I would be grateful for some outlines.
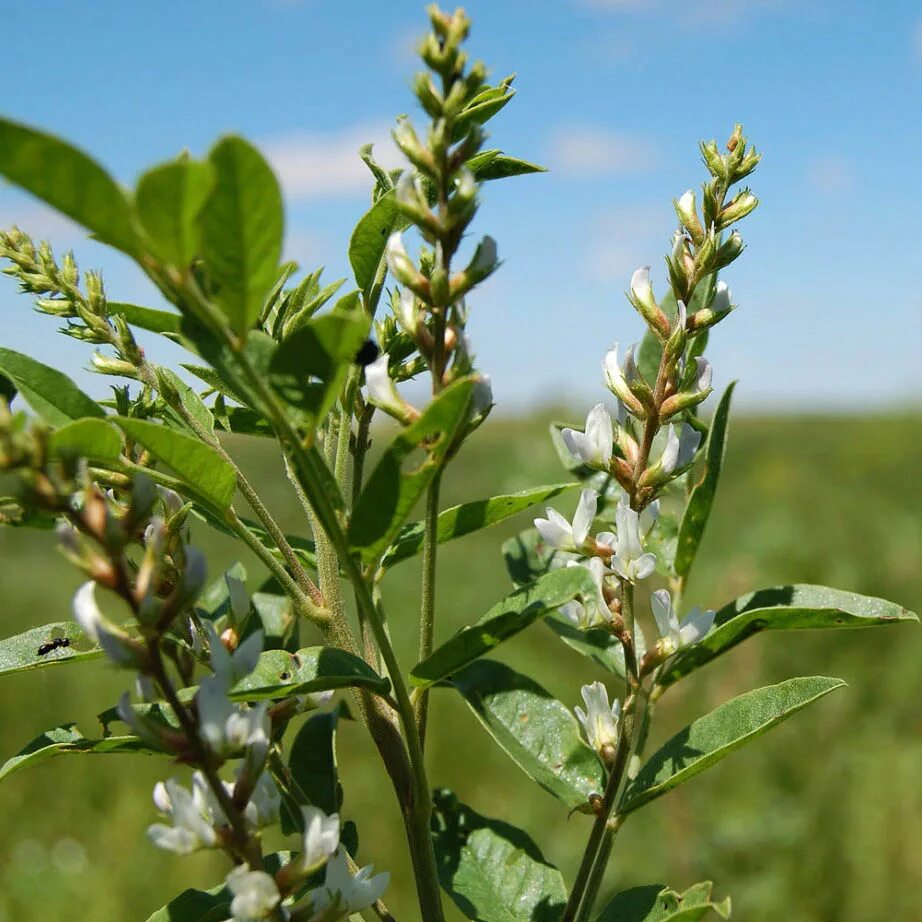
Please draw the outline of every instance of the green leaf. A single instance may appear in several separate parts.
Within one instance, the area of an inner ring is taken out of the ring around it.
[[[154,168],[143,175],[138,183],[135,199],[135,206],[139,221],[148,237],[155,255],[165,262],[185,270],[199,253],[199,230],[197,219],[215,184],[215,171],[211,164],[189,160],[178,160]]]
[[[332,647],[315,646],[304,648],[293,654],[283,650],[272,650],[262,653],[254,671],[231,689],[229,696],[235,700],[251,700],[270,699],[349,687],[365,688],[377,694],[388,694],[390,682],[376,673],[360,658],[346,651]]]
[[[256,323],[268,294],[277,280],[282,247],[284,218],[280,187],[273,171],[256,148],[242,138],[231,136],[220,140],[208,155],[216,176],[215,187],[200,214],[201,248],[209,278],[216,286],[215,299],[238,334],[243,335]]]
[[[130,325],[152,332],[165,335],[172,339],[177,339],[180,333],[182,317],[178,314],[124,302],[107,302],[110,315],[122,315]]]
[[[437,534],[437,543],[444,543],[493,525],[521,512],[533,505],[550,499],[578,486],[575,482],[542,486],[516,493],[501,495],[462,504],[443,511],[438,515]],[[425,527],[423,522],[416,522],[403,528],[382,559],[381,567],[390,567],[421,552],[423,544]]]
[[[451,675],[527,627],[539,618],[578,596],[593,598],[597,590],[588,569],[583,567],[569,567],[551,571],[531,584],[515,591],[492,607],[476,624],[463,628],[427,658],[415,666],[411,673],[411,683],[422,688],[431,685]]]
[[[537,845],[525,832],[507,823],[482,816],[458,801],[450,792],[437,791],[435,797],[434,835],[433,839],[440,882],[466,918],[476,922],[558,922],[567,897],[566,887],[559,871],[544,859]]]
[[[612,673],[624,677],[625,671],[624,649],[620,642],[609,631],[599,628],[584,630],[578,627],[571,621],[557,611],[545,617],[545,623],[565,644]]]
[[[148,917],[147,922],[224,922],[230,915],[230,905],[234,895],[222,883],[207,891],[190,888],[184,891],[166,905]]]
[[[853,628],[871,627],[907,621],[919,621],[918,615],[897,604],[881,599],[809,584],[797,584],[762,589],[741,597],[726,605],[717,612],[712,630],[698,643],[680,651],[666,663],[657,681],[660,685],[668,686],[726,652],[753,635],[763,631]]]
[[[798,711],[846,683],[840,679],[817,676],[794,678],[781,683],[751,691],[732,699],[705,716],[694,721],[677,734],[649,759],[625,791],[619,812],[626,815],[708,768],[747,743],[757,738]]]
[[[11,674],[50,666],[96,659],[102,656],[102,651],[84,632],[76,622],[54,622],[37,627],[0,641],[0,674]]]
[[[0,117],[0,174],[90,230],[102,241],[132,255],[137,253],[138,243],[133,225],[130,202],[125,193],[101,166],[81,151],[56,137]]]
[[[617,894],[608,904],[596,922],[696,922],[712,911],[725,919],[730,918],[731,901],[729,897],[719,903],[712,902],[712,882],[705,882],[694,885],[682,893],[657,885],[635,887]]]
[[[338,710],[320,712],[309,717],[300,728],[292,743],[288,762],[291,792],[299,804],[311,804],[320,808],[329,815],[340,811],[343,802],[342,789],[338,776],[336,756],[336,731],[339,718]]]
[[[236,476],[233,466],[222,458],[214,449],[199,440],[156,423],[124,417],[112,417],[113,421],[117,423],[129,437],[147,449],[154,457],[174,470],[186,483],[190,493],[200,497],[222,510],[227,509],[232,503],[236,487]]]
[[[724,459],[729,412],[735,382],[732,382],[724,392],[714,414],[704,449],[704,474],[692,490],[679,527],[674,566],[677,576],[687,577],[696,556],[712,507]]]
[[[306,425],[314,425],[323,420],[333,407],[342,390],[356,354],[368,336],[370,320],[361,308],[358,292],[353,292],[339,300],[332,311],[309,321],[284,340],[274,352],[270,365],[270,383],[285,401],[307,416]]]
[[[477,155],[468,162],[468,166],[478,181],[489,181],[542,172],[547,172],[546,168],[528,161],[508,156],[499,151],[484,151]]]
[[[85,417],[102,417],[106,414],[101,407],[76,386],[73,381],[57,369],[47,366],[28,356],[10,349],[0,347],[0,374],[9,378],[32,409],[51,425],[60,426]]]
[[[7,760],[0,768],[0,781],[23,769],[57,756],[72,753],[96,754],[154,752],[136,736],[108,736],[102,739],[88,739],[76,728],[76,724],[71,722],[49,730],[37,737],[15,756]]]
[[[498,744],[528,776],[571,808],[585,807],[590,794],[604,791],[606,776],[602,764],[596,754],[582,739],[577,721],[572,712],[532,679],[497,661],[484,659],[472,664],[452,677],[449,684],[457,689],[476,716]]]
[[[452,139],[453,143],[462,139],[474,125],[482,125],[504,108],[514,96],[516,91],[506,83],[496,87],[485,86],[475,95],[459,114],[453,126]]]
[[[557,550],[546,544],[534,527],[522,531],[519,535],[509,539],[501,546],[506,568],[514,585],[519,588],[531,583],[549,571]]]
[[[214,419],[211,412],[205,405],[200,396],[174,372],[170,369],[159,365],[156,369],[157,380],[161,394],[171,403],[175,400],[179,401],[184,408],[205,432],[214,435]],[[175,417],[177,424],[199,439],[193,428],[177,413]]]
[[[51,454],[60,457],[67,456],[85,458],[92,462],[111,463],[119,460],[122,448],[122,438],[117,428],[105,420],[94,418],[86,418],[71,422],[55,430],[50,436],[49,445]]]
[[[348,539],[351,546],[366,562],[375,560],[390,544],[442,463],[457,431],[466,419],[473,385],[473,378],[463,378],[451,384],[429,404],[419,419],[401,431],[387,448],[367,482],[350,519]],[[403,465],[408,456],[425,442],[425,458],[409,471],[403,472]]]
[[[356,283],[365,296],[366,300],[385,257],[385,249],[390,234],[408,227],[409,223],[398,211],[394,191],[389,191],[378,199],[370,209],[358,222],[350,239],[348,254]]]

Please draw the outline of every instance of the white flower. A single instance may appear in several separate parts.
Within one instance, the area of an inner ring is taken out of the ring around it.
[[[600,557],[593,557],[585,564],[575,561],[569,561],[567,566],[586,566],[590,573],[597,587],[598,592],[595,598],[581,602],[575,600],[564,604],[560,609],[561,613],[581,629],[586,630],[608,623],[611,619],[611,613],[605,601],[602,589],[604,577],[608,571]]]
[[[408,334],[415,337],[417,333],[420,317],[419,305],[415,294],[409,288],[402,288],[400,297],[394,312],[398,321]]]
[[[350,872],[346,858],[340,848],[327,863],[324,884],[311,892],[312,908],[316,913],[329,906],[341,911],[342,916],[332,918],[343,918],[350,913],[366,909],[382,896],[389,882],[389,873],[385,872],[372,876],[373,866],[362,867],[354,876]]]
[[[181,854],[188,854],[202,848],[209,848],[217,846],[216,824],[223,825],[227,820],[216,806],[216,802],[203,777],[197,772],[193,777],[193,789],[191,793],[173,779],[156,783],[153,794],[153,800],[159,811],[173,821],[172,827],[159,822],[148,827],[147,833],[152,842],[159,847]]]
[[[369,402],[382,409],[399,417],[405,416],[405,406],[388,371],[388,354],[382,354],[373,362],[365,368],[365,376]]]
[[[416,283],[417,270],[410,257],[403,243],[401,232],[393,232],[388,239],[385,253],[389,270],[398,281],[405,285]]]
[[[716,314],[720,314],[730,309],[731,305],[732,293],[725,282],[719,281],[717,284],[715,294],[710,305],[710,309]]]
[[[670,655],[681,648],[695,643],[704,637],[711,629],[715,616],[714,610],[703,611],[699,608],[693,609],[680,624],[675,611],[670,593],[664,589],[653,593],[651,597],[651,607],[662,641],[662,648],[666,654]]]
[[[254,828],[262,828],[275,824],[279,818],[281,802],[281,795],[274,781],[268,771],[263,771],[260,776],[252,792],[244,813],[247,823]]]
[[[235,868],[227,875],[226,882],[228,887],[234,895],[230,908],[234,920],[254,920],[268,918],[282,899],[274,878],[270,874],[260,870],[254,871],[242,865]]]
[[[611,559],[611,567],[622,579],[632,582],[648,577],[653,571],[655,566],[655,555],[651,553],[644,553],[640,535],[640,525],[638,513],[630,507],[626,495],[622,494],[615,512],[616,530],[614,545],[614,552]]]
[[[680,433],[678,437],[672,424],[668,427],[666,442],[659,464],[665,474],[670,474],[685,467],[690,464],[701,440],[701,433],[683,421],[680,429]]]
[[[561,550],[578,552],[583,545],[587,537],[596,512],[598,497],[598,493],[591,489],[584,489],[581,493],[579,502],[571,525],[560,513],[550,507],[546,507],[547,519],[537,518],[534,523],[541,537],[550,545]]]
[[[695,360],[696,364],[695,385],[697,391],[702,392],[710,389],[713,375],[713,371],[711,363],[704,356],[698,356]]]
[[[638,375],[635,354],[637,346],[633,344],[627,348],[623,361],[619,362],[618,352],[619,344],[615,342],[603,359],[603,366],[605,383],[609,390],[617,396],[627,411],[638,416],[643,414],[643,407],[639,400],[631,391],[630,384]]]
[[[651,303],[655,306],[655,300],[650,279],[650,266],[645,266],[636,270],[632,275],[630,285],[632,297],[638,302],[645,305]]]
[[[106,655],[116,664],[124,666],[135,666],[138,662],[138,654],[134,644],[126,633],[117,627],[103,615],[96,601],[95,594],[96,583],[92,580],[83,584],[76,592],[73,603],[73,610],[77,621],[88,637],[102,648]]]
[[[569,452],[584,463],[592,467],[607,471],[610,465],[613,447],[613,428],[611,418],[602,403],[598,403],[592,408],[587,416],[584,433],[565,427],[561,432],[561,436]]]
[[[577,707],[573,709],[578,719],[582,723],[587,740],[594,750],[601,752],[604,748],[617,746],[621,704],[616,698],[609,707],[607,688],[601,682],[597,681],[589,685],[584,685],[580,691],[587,710]]]
[[[218,676],[202,679],[196,698],[201,734],[215,753],[223,758],[245,749],[253,754],[253,761],[258,763],[268,750],[271,728],[267,712],[267,702],[262,702],[245,710],[228,699],[226,682]]]
[[[484,277],[493,271],[496,266],[498,257],[496,240],[487,234],[481,241],[467,270],[469,274],[479,277]]]
[[[299,870],[305,875],[309,874],[321,867],[333,856],[339,846],[340,832],[339,815],[335,813],[328,816],[321,809],[314,806],[303,806],[304,829],[302,851],[298,859]]]
[[[401,173],[395,188],[395,199],[401,204],[413,209],[419,209],[426,200],[425,193],[421,180],[413,170],[406,170]]]

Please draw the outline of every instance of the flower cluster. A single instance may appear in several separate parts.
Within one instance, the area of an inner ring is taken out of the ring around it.
[[[383,894],[389,882],[389,873],[373,874],[373,867],[367,866],[353,871],[350,860],[340,842],[340,827],[338,814],[326,815],[319,807],[301,807],[304,826],[301,853],[274,875],[261,868],[254,869],[244,865],[236,866],[227,876],[226,883],[233,896],[231,910],[233,922],[241,922],[278,917],[288,919],[294,913],[299,918],[319,919],[325,922],[338,922],[373,905]],[[300,899],[294,896],[306,879],[320,871],[324,872],[323,882]]]

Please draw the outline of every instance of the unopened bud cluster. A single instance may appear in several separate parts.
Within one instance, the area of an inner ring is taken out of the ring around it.
[[[136,377],[136,367],[142,359],[143,354],[122,315],[111,316],[101,275],[93,271],[84,272],[82,292],[80,273],[72,253],[67,251],[58,263],[49,244],[42,241],[37,248],[28,235],[14,227],[9,231],[0,231],[0,258],[10,261],[2,272],[19,280],[21,291],[36,295],[35,306],[39,312],[64,319],[66,323],[60,332],[90,344],[114,346],[119,356],[114,357],[95,352],[91,360],[94,370],[104,374]]]
[[[477,212],[479,185],[468,163],[479,151],[486,135],[474,114],[483,92],[497,92],[484,86],[486,70],[479,62],[467,68],[467,55],[460,49],[470,25],[462,10],[450,15],[434,8],[430,10],[432,29],[419,51],[429,70],[418,75],[414,84],[416,95],[431,120],[426,140],[421,139],[408,118],[401,118],[392,136],[412,165],[400,177],[393,192],[400,212],[419,232],[425,243],[417,261],[410,256],[400,232],[392,233],[386,248],[388,269],[401,288],[392,294],[392,315],[379,322],[377,330],[384,353],[366,372],[370,402],[407,424],[419,414],[401,398],[392,381],[411,377],[426,367],[430,368],[435,392],[473,371],[473,358],[466,335],[465,296],[499,266],[495,240],[485,236],[463,269],[454,269],[452,265],[463,235]],[[491,395],[483,394],[473,416],[483,415],[492,403]],[[410,358],[415,351],[420,360]]]

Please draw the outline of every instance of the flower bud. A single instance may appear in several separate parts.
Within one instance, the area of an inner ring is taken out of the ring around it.
[[[91,364],[94,370],[102,374],[112,375],[133,378],[137,378],[137,371],[134,365],[128,362],[118,359],[106,356],[97,351],[93,353],[91,360]]]
[[[423,146],[407,117],[398,118],[397,125],[392,131],[392,136],[396,144],[407,157],[413,165],[427,175],[433,176],[437,175],[436,166],[429,151]]]
[[[722,229],[745,217],[757,207],[759,200],[747,190],[743,190],[729,203],[721,211],[717,223],[717,228]]]
[[[433,118],[438,118],[443,115],[444,99],[429,74],[421,72],[416,75],[413,84],[414,92],[427,114]]]
[[[612,393],[616,395],[628,411],[642,421],[647,415],[647,411],[640,399],[636,396],[631,385],[635,383],[633,379],[636,374],[636,366],[633,354],[635,349],[634,345],[628,348],[623,364],[618,361],[618,345],[616,342],[605,356],[603,362],[603,367],[606,385]]]
[[[365,368],[365,375],[368,401],[405,424],[409,424],[419,414],[403,400],[390,377],[388,369],[389,356],[383,353],[377,360]]]
[[[142,645],[136,641],[106,618],[100,610],[95,598],[95,581],[88,581],[79,588],[74,598],[73,607],[75,618],[87,636],[101,647],[110,660],[118,665],[130,668],[143,669],[146,664],[146,653]]]
[[[394,232],[389,237],[386,248],[386,257],[389,270],[396,280],[420,296],[423,300],[427,300],[429,295],[429,282],[418,270],[405,249],[400,232]]]
[[[695,243],[700,245],[705,232],[698,217],[694,191],[689,189],[677,200],[673,202],[678,218],[682,225],[689,233]]]
[[[499,265],[496,241],[491,236],[485,236],[477,248],[472,259],[465,270],[454,275],[450,281],[450,300],[453,302],[460,299],[477,284],[491,275]]]
[[[708,170],[714,177],[723,180],[728,179],[728,165],[720,153],[716,141],[702,142],[700,146],[703,159]]]
[[[717,250],[714,263],[712,269],[715,270],[725,267],[735,260],[740,254],[744,247],[743,240],[738,231],[734,230],[729,237]]]
[[[731,302],[731,294],[725,282],[718,282],[716,288],[714,296],[709,306],[698,311],[689,318],[689,331],[697,332],[712,326],[728,315],[736,307]]]
[[[647,323],[657,337],[664,341],[669,333],[669,324],[665,314],[661,311],[656,302],[650,281],[649,266],[638,268],[632,275],[628,297],[630,302]]]

